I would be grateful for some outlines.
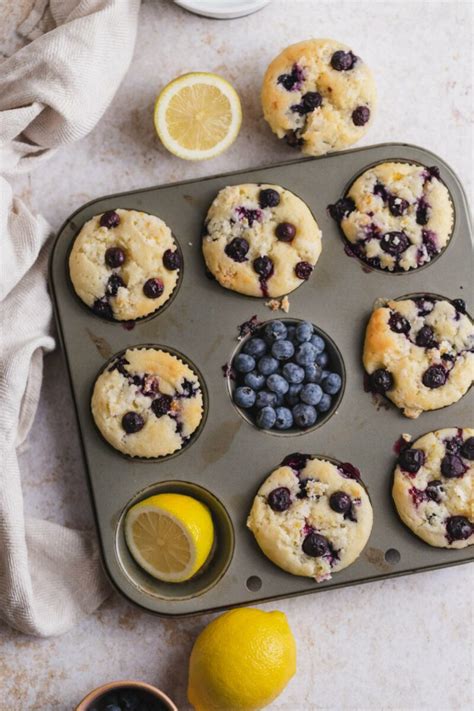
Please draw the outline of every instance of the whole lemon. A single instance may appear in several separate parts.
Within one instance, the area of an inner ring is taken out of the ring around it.
[[[256,711],[268,705],[280,694],[296,671],[296,644],[285,614],[278,611],[266,612],[253,608],[243,608],[227,612],[212,621],[199,635],[192,650],[189,667],[188,699],[197,711]]]

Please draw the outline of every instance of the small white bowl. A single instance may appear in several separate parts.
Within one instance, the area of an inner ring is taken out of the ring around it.
[[[232,19],[248,15],[258,11],[268,4],[271,0],[174,0],[175,3],[185,9],[195,14],[216,19]]]

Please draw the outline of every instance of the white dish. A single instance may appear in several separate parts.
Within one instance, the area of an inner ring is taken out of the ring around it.
[[[271,0],[174,0],[175,3],[185,9],[196,14],[216,19],[232,19],[248,15],[258,11],[268,4]]]

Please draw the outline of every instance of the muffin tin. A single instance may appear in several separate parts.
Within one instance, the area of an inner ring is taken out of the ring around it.
[[[415,439],[427,431],[450,426],[469,426],[472,415],[472,390],[451,407],[423,414],[415,421],[406,419],[396,408],[365,393],[361,353],[366,323],[376,297],[396,298],[416,293],[432,293],[469,302],[471,251],[469,214],[462,186],[453,171],[437,156],[421,148],[403,144],[386,144],[345,152],[99,198],[78,209],[61,228],[50,259],[50,280],[59,334],[63,346],[75,404],[87,474],[105,569],[116,588],[129,600],[146,610],[163,615],[184,615],[323,590],[466,562],[473,559],[473,548],[454,550],[432,548],[415,537],[399,520],[390,494],[395,460],[394,443],[407,431]],[[238,326],[256,314],[260,322],[286,316],[281,312],[272,313],[261,299],[246,297],[224,289],[206,276],[200,245],[201,227],[209,205],[221,187],[246,182],[275,183],[287,188],[307,202],[323,232],[323,252],[311,277],[289,296],[291,307],[288,317],[311,321],[332,339],[343,356],[345,373],[344,394],[336,412],[320,428],[284,436],[258,430],[237,412],[221,367],[229,363],[237,346]],[[360,469],[374,507],[374,526],[367,546],[355,563],[323,583],[285,573],[264,557],[244,523],[259,485],[287,454],[297,451],[349,461]],[[328,215],[326,206],[339,198],[357,175],[369,166],[386,160],[409,161],[440,166],[441,176],[452,195],[455,211],[454,234],[442,256],[415,272],[393,274],[370,270],[357,259],[348,257],[337,225]],[[111,448],[98,434],[89,410],[92,386],[105,361],[124,348],[147,344],[178,350],[196,365],[203,377],[208,397],[207,419],[199,438],[174,456],[152,461],[127,458]],[[82,306],[75,296],[67,274],[67,258],[74,238],[86,220],[94,215],[118,207],[141,210],[159,215],[170,227],[185,257],[182,275],[171,304],[155,316],[130,324],[104,321]],[[161,491],[185,492],[209,504],[217,530],[216,549],[208,565],[192,580],[176,586],[158,582],[139,569],[127,551],[123,535],[123,514],[135,501]]]

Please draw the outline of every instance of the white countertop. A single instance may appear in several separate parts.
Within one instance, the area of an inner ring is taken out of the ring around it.
[[[56,230],[73,210],[96,196],[288,159],[295,155],[275,139],[261,117],[259,93],[261,79],[268,62],[286,45],[310,36],[334,37],[352,46],[374,69],[379,91],[379,109],[375,124],[362,144],[398,141],[417,143],[438,153],[453,166],[471,195],[471,11],[469,2],[368,1],[276,0],[255,16],[224,22],[195,17],[164,0],[148,0],[142,7],[137,45],[131,68],[111,107],[95,130],[82,142],[63,149],[34,173],[14,180],[15,190],[33,210],[41,211]],[[473,565],[467,565],[263,605],[263,609],[280,609],[286,612],[298,644],[298,674],[271,708],[275,711],[297,711],[373,709],[464,711],[472,704],[471,667],[473,648],[472,617]],[[155,684],[167,691],[181,709],[186,709],[187,660],[194,638],[211,617],[164,621],[135,610],[114,593],[101,609],[61,637],[47,640],[30,639],[0,625],[0,711],[70,711],[86,692],[101,683],[116,678],[140,678]],[[27,513],[76,527],[93,526],[69,389],[60,352],[46,357],[42,397],[34,426],[22,452],[21,461]],[[244,120],[240,137],[227,153],[209,162],[194,164],[181,161],[164,152],[153,132],[152,113],[156,93],[174,76],[192,70],[208,70],[220,73],[235,85],[243,100]]]

